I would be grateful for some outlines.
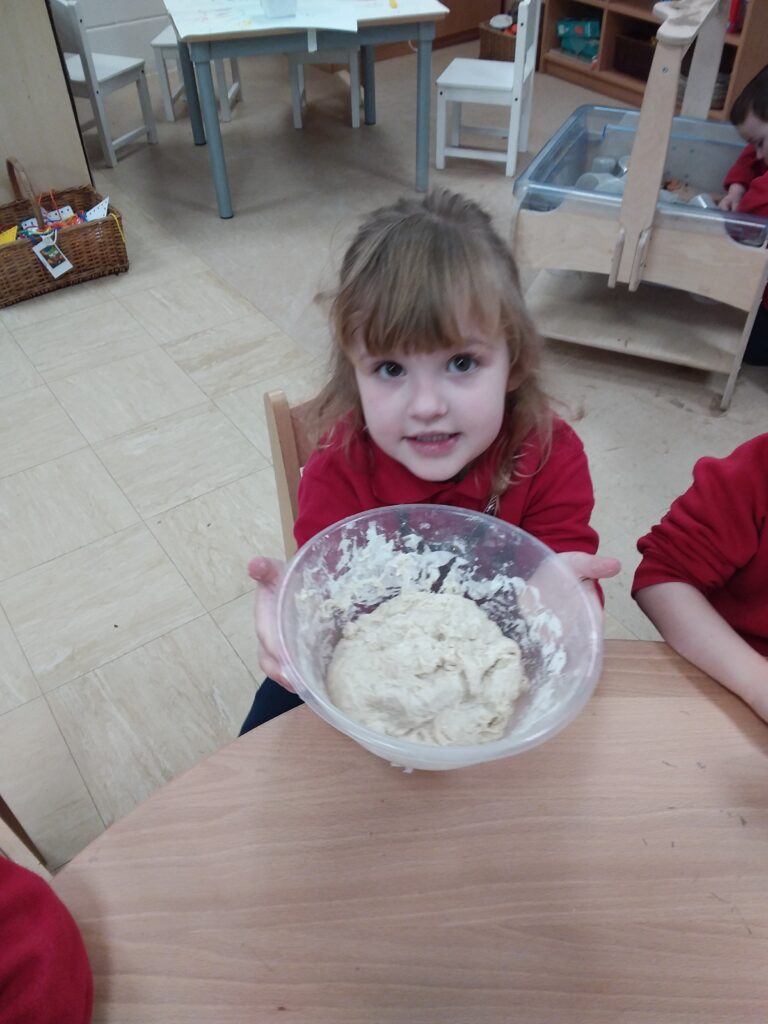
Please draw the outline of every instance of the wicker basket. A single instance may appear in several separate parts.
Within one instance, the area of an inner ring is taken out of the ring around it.
[[[515,57],[516,37],[507,34],[503,31],[492,27],[488,21],[479,24],[480,55],[481,59],[508,61],[514,61]],[[518,4],[517,0],[512,2],[505,6],[505,12],[515,17]]]
[[[0,308],[43,294],[103,276],[127,271],[129,264],[124,240],[121,214],[111,204],[107,217],[60,230],[55,241],[72,265],[72,269],[55,280],[33,252],[33,243],[26,238],[0,246]],[[40,206],[25,171],[14,158],[5,162],[16,201],[0,206],[0,232],[17,225],[23,220],[34,216],[42,226]],[[69,205],[77,212],[90,209],[103,199],[90,185],[53,191],[50,202],[58,207]]]

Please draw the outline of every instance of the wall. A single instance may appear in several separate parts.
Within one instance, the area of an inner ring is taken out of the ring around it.
[[[169,22],[162,0],[79,0],[80,8],[93,50],[103,52],[144,58],[150,73],[155,67],[151,41]]]

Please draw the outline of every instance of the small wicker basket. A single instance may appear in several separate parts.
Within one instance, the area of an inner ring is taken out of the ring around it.
[[[488,21],[479,24],[480,55],[481,59],[508,61],[515,61],[516,38],[498,29],[492,27]],[[507,13],[514,16],[518,5],[516,1],[507,6]]]
[[[33,252],[33,243],[25,238],[0,246],[0,308],[43,294],[103,276],[127,271],[129,266],[120,212],[110,205],[108,216],[104,218],[62,229],[58,232],[56,243],[72,265],[72,269],[55,280]],[[34,216],[42,227],[43,222],[40,206],[26,173],[18,161],[12,158],[5,162],[15,201],[0,206],[0,232],[17,225],[23,220]],[[68,204],[77,212],[90,209],[102,200],[102,196],[89,186],[61,189],[48,194],[57,208]]]

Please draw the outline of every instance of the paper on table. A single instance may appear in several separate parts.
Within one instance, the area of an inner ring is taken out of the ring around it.
[[[248,3],[228,4],[219,0],[167,0],[166,7],[181,38],[202,37],[206,38],[224,35],[255,33],[266,30],[297,29],[321,29],[351,32],[357,31],[356,4],[350,0],[298,0],[297,15],[283,18],[266,17],[260,0],[252,0]]]

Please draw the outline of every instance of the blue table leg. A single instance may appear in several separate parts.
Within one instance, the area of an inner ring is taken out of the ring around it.
[[[415,187],[417,192],[424,192],[428,189],[430,144],[430,131],[431,69],[432,38],[422,38],[421,33],[418,42],[417,73],[417,115],[416,138],[416,168]],[[431,31],[434,35],[434,26]]]
[[[233,214],[222,141],[212,78],[210,60],[204,60],[196,63],[201,105],[219,214],[222,219],[230,219]]]
[[[194,141],[195,145],[204,145],[206,141],[204,131],[194,71],[187,44],[178,41],[179,64],[183,81],[186,100],[190,118]]]
[[[364,45],[361,47],[362,53],[362,62],[364,97],[364,120],[366,125],[375,125],[376,121],[375,86],[375,48],[371,45]]]

